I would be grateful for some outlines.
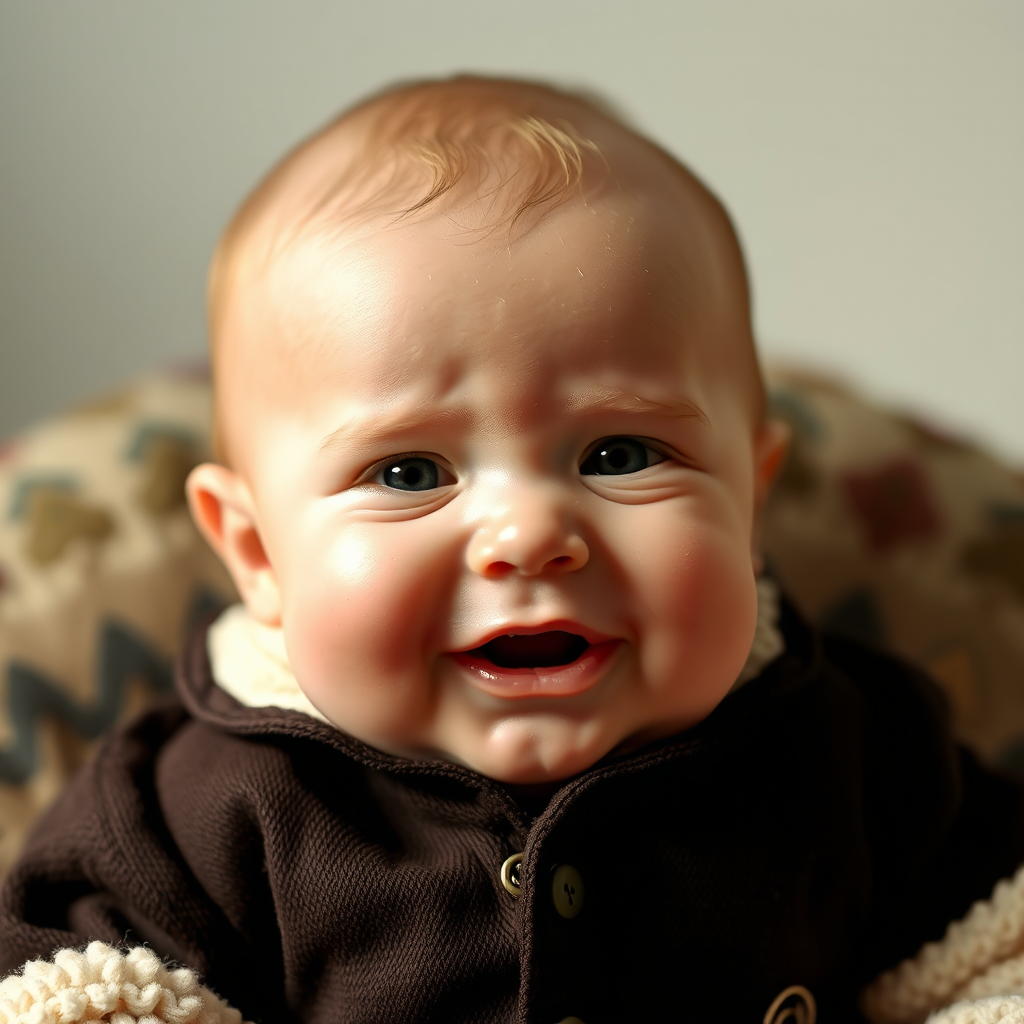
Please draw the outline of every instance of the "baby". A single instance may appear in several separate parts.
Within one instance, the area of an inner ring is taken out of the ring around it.
[[[955,750],[931,686],[903,664],[810,631],[761,576],[757,520],[785,447],[785,429],[766,418],[741,250],[722,206],[682,165],[587,100],[523,82],[463,78],[398,88],[351,110],[284,159],[236,215],[213,260],[210,295],[218,463],[195,468],[187,488],[195,521],[229,568],[244,602],[192,637],[180,660],[179,698],[112,738],[37,833],[4,891],[0,939],[3,969],[94,939],[140,946],[189,966],[248,1020],[268,1022],[798,1022],[885,1019],[885,1000],[857,1002],[874,975],[916,952],[1024,861],[1024,812],[1019,792]]]

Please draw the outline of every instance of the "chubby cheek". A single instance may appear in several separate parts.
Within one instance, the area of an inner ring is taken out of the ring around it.
[[[423,538],[415,539],[416,529],[396,530],[393,524],[348,524],[343,530],[309,530],[292,548],[287,572],[282,574],[283,620],[285,640],[293,671],[310,700],[335,724],[363,740],[386,748],[416,740],[431,715],[436,696],[428,678],[428,654],[437,614],[443,616],[442,577]],[[383,526],[391,526],[385,543]]]
[[[646,570],[633,577],[647,617],[636,626],[644,641],[640,648],[642,674],[657,705],[667,713],[695,721],[710,712],[729,689],[742,668],[750,648],[756,622],[757,599],[748,541],[734,531],[706,521],[673,532],[672,542],[645,552]]]

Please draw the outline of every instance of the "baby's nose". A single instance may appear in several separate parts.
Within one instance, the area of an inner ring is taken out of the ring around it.
[[[495,578],[515,573],[528,577],[571,572],[582,568],[589,559],[588,547],[576,529],[562,522],[553,511],[532,510],[480,528],[471,538],[467,551],[467,564],[471,570],[484,577]]]

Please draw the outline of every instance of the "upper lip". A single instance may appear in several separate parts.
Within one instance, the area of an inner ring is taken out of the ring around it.
[[[524,625],[516,623],[510,623],[498,626],[483,635],[478,639],[451,653],[466,653],[482,646],[495,638],[512,635],[534,635],[551,631],[562,631],[580,636],[590,644],[598,644],[615,638],[573,620],[565,619],[559,619],[531,625]]]

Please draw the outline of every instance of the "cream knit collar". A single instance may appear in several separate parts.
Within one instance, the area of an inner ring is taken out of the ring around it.
[[[308,700],[291,671],[281,629],[260,624],[249,613],[244,604],[234,604],[224,611],[208,630],[207,644],[213,676],[218,685],[243,705],[254,707],[274,707],[299,711],[326,722],[325,716]],[[763,576],[757,582],[758,610],[755,634],[747,660],[730,692],[734,692],[745,683],[756,676],[786,649],[779,627],[779,595],[777,584]]]

